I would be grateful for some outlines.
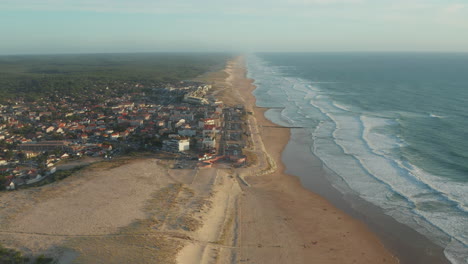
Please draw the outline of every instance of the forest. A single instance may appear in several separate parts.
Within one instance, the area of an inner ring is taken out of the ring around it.
[[[127,82],[148,85],[172,83],[193,78],[208,71],[219,70],[232,55],[224,53],[135,53],[133,54],[80,54],[58,55],[22,55],[0,56],[0,103],[21,98],[27,101],[33,101],[47,94],[55,93],[74,96],[84,92],[93,93],[93,89]]]

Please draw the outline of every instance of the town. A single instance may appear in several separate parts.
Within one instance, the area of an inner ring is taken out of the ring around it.
[[[78,160],[90,157],[97,159],[110,159],[136,152],[150,152],[163,153],[189,161],[177,165],[178,169],[189,164],[200,167],[211,167],[216,161],[225,161],[232,166],[241,166],[246,164],[246,157],[243,150],[246,146],[248,134],[245,109],[242,105],[227,107],[213,96],[211,85],[195,82],[179,82],[161,87],[148,87],[140,83],[127,83],[119,84],[119,89],[107,86],[99,89],[90,95],[85,92],[79,97],[55,93],[31,102],[24,100],[9,101],[0,106],[0,189],[10,190],[42,183],[61,169],[57,164],[66,164],[66,160]]]

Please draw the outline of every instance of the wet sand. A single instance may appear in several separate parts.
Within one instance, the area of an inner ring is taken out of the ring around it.
[[[373,238],[377,237],[380,243],[385,246],[386,250],[396,257],[399,263],[424,263],[441,264],[450,263],[445,257],[442,248],[414,230],[405,225],[398,222],[384,213],[381,209],[351,193],[343,194],[333,186],[339,185],[342,180],[330,170],[326,168],[320,160],[311,153],[309,148],[312,144],[312,137],[301,129],[287,129],[275,128],[271,126],[278,126],[265,119],[265,112],[269,109],[255,107],[255,97],[245,100],[250,102],[252,109],[256,112],[255,117],[263,127],[262,138],[272,153],[282,153],[280,158],[277,158],[281,175],[274,179],[278,183],[270,185],[284,184],[284,179],[290,182],[298,181],[298,186],[292,187],[291,191],[298,193],[304,189],[319,195],[319,200],[324,198],[334,207],[352,217],[352,221],[358,221],[365,225],[365,229],[359,236],[371,231]],[[242,95],[245,99],[249,97],[247,88]],[[273,148],[273,144],[284,144],[287,146]],[[376,263],[362,260],[357,263]],[[350,243],[356,243],[358,238],[353,242],[351,239]],[[253,84],[250,93],[254,90]]]
[[[331,185],[333,181],[335,186],[342,180],[325,167],[319,159],[311,153],[309,147],[311,144],[311,135],[302,129],[294,129],[290,139],[282,155],[282,160],[287,166],[286,172],[299,177],[303,186],[325,198],[341,210],[366,224],[370,230],[377,234],[386,247],[403,263],[411,264],[416,263],[427,264],[447,264],[451,263],[445,257],[442,248],[407,226],[398,222],[386,214],[378,207],[360,198],[356,194],[348,193],[344,194]],[[328,180],[332,177],[332,181]]]

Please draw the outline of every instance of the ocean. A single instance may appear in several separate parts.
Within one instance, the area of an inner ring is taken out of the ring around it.
[[[257,106],[273,108],[265,113],[267,118],[280,125],[303,128],[307,133],[292,133],[292,137],[308,135],[311,139],[308,148],[334,176],[327,179],[340,193],[351,193],[381,208],[384,213],[415,230],[443,248],[445,256],[452,263],[468,263],[468,54],[446,53],[256,53],[247,56],[248,77],[255,79]]]

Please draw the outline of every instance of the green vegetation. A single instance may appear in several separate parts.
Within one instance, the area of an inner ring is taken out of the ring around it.
[[[43,181],[40,182],[35,185],[36,186],[40,186],[44,185],[57,181],[64,179],[76,172],[77,172],[87,166],[80,166],[72,169],[66,170],[60,170],[56,172]]]
[[[0,56],[0,101],[5,101],[9,99],[22,98],[28,101],[32,101],[49,94],[59,93],[69,95],[76,95],[95,92],[97,88],[107,87],[112,88],[124,88],[123,83],[136,83],[148,86],[163,85],[167,83],[190,79],[209,71],[220,69],[231,55],[218,53],[139,53],[137,54],[92,54],[70,55],[40,55],[18,56]]]
[[[41,255],[35,258],[34,257],[32,262],[30,258],[29,258],[22,255],[19,251],[12,249],[6,248],[1,245],[0,246],[0,263],[11,264],[30,264],[28,263],[37,264],[53,264],[57,262],[54,259],[46,257],[43,255]]]

